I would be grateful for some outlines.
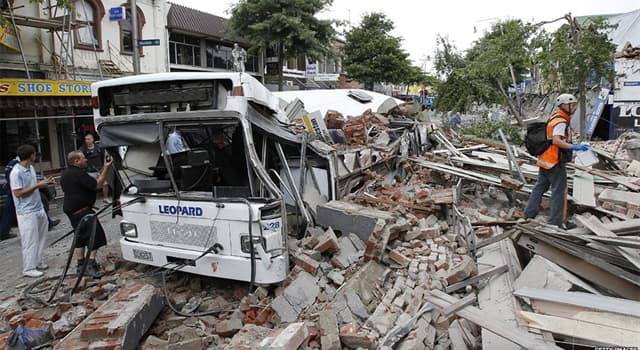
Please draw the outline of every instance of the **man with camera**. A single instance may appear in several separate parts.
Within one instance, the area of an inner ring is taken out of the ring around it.
[[[88,161],[81,150],[77,150],[69,153],[67,157],[68,166],[61,175],[61,185],[64,195],[63,210],[68,217],[73,228],[78,231],[74,253],[77,259],[77,269],[78,275],[85,263],[86,249],[90,252],[89,260],[84,274],[94,278],[99,278],[104,275],[96,261],[97,249],[107,244],[104,230],[96,216],[93,207],[96,200],[97,192],[103,186],[111,164],[111,159],[106,160],[97,178],[92,177],[87,171]],[[92,231],[92,223],[78,227],[83,218],[88,215],[95,223],[95,232],[93,245],[90,245]]]

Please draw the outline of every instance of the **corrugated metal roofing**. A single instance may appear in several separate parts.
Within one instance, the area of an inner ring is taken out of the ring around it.
[[[225,18],[173,3],[169,3],[170,7],[167,17],[167,28],[201,35],[225,40],[231,42],[237,42],[240,44],[248,44],[247,40],[230,35]]]

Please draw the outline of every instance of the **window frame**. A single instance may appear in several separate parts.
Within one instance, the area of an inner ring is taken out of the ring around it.
[[[133,55],[133,50],[127,52],[124,47],[124,40],[123,21],[130,21],[130,17],[126,19],[118,22],[119,26],[120,55]],[[146,23],[144,14],[140,7],[136,5],[138,39],[140,40],[142,37],[142,31],[145,24]],[[131,8],[129,3],[124,3],[119,6],[124,7],[126,13],[131,13]],[[143,56],[143,46],[138,48],[140,56]],[[132,43],[135,51],[136,43]]]
[[[92,7],[93,14],[93,18],[92,25],[94,29],[95,38],[96,42],[95,48],[90,44],[80,42],[79,34],[79,30],[86,28],[84,27],[74,30],[74,42],[75,48],[83,50],[99,51],[103,51],[102,44],[102,20],[105,14],[105,10],[103,5],[101,1],[96,0],[75,0],[74,3],[75,11],[82,11],[76,7],[79,2],[82,1],[87,5]]]

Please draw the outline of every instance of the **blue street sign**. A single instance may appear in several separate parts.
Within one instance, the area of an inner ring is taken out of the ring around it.
[[[147,39],[143,40],[138,40],[138,47],[147,46],[159,46],[160,44],[160,40],[158,39]]]
[[[124,20],[126,15],[125,7],[114,7],[109,9],[109,19],[112,21],[117,21]]]

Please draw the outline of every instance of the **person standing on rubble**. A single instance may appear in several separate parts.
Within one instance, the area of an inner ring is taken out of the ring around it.
[[[572,145],[572,130],[570,126],[571,115],[577,110],[577,100],[574,95],[565,93],[558,96],[556,100],[557,111],[550,118],[547,123],[546,130],[547,138],[552,140],[552,144],[539,156],[536,164],[539,168],[538,179],[531,193],[525,212],[526,218],[535,218],[539,212],[541,200],[546,191],[551,187],[550,223],[564,229],[569,229],[577,227],[573,223],[566,221],[566,198],[567,194],[566,163],[572,160],[572,151],[585,151],[589,149],[588,144]]]

